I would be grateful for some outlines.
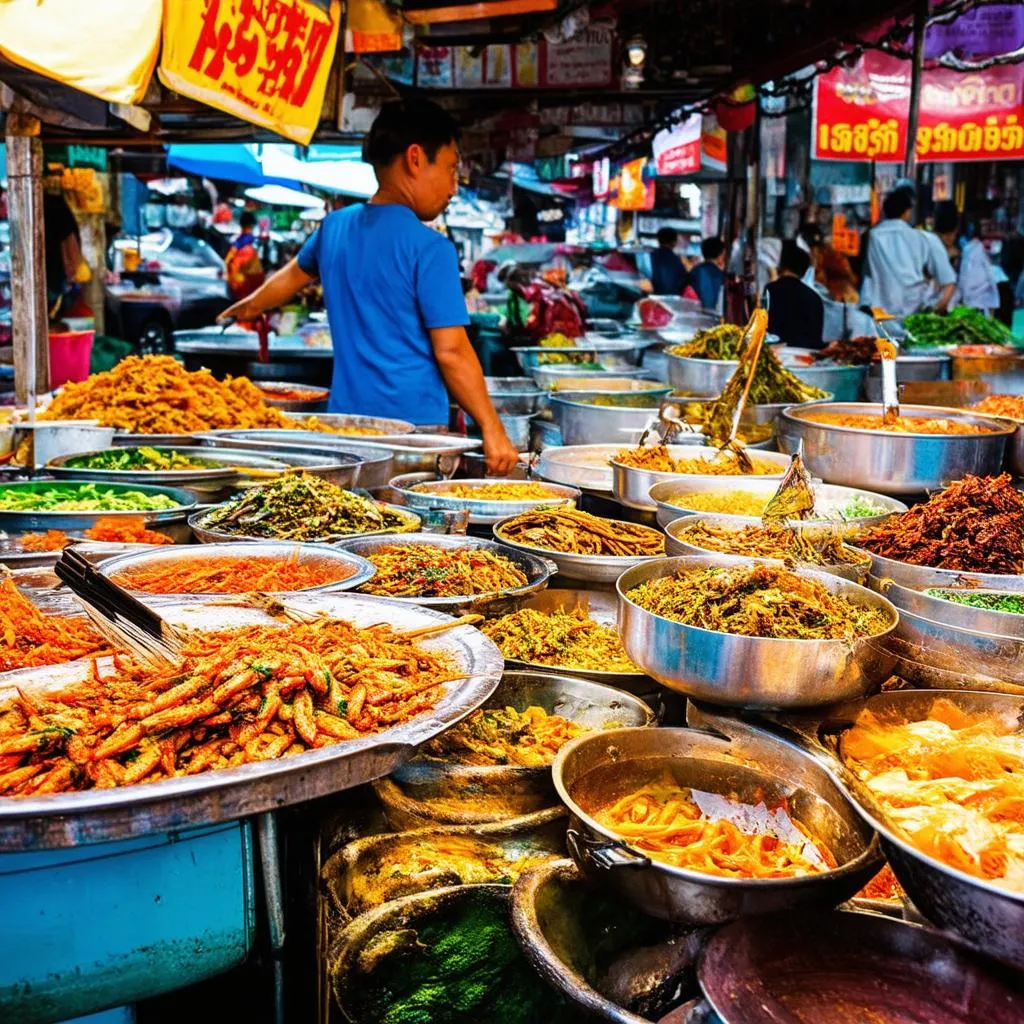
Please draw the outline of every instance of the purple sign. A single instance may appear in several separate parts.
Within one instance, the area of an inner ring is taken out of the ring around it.
[[[1024,3],[987,6],[976,8],[962,15],[951,23],[934,26],[927,31],[924,56],[929,59],[935,59],[950,51],[963,59],[987,57],[1018,49],[1024,42]]]

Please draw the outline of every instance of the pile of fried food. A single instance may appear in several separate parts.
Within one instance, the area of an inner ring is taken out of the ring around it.
[[[808,421],[829,426],[896,433],[938,435],[973,435],[991,433],[992,427],[941,416],[929,417],[901,416],[891,421],[886,421],[879,415],[864,413],[838,413],[806,411],[801,418]]]
[[[481,766],[508,765],[520,767],[549,767],[561,747],[584,732],[584,728],[561,716],[548,713],[538,706],[531,706],[522,711],[508,706],[504,708],[487,708],[478,710],[463,721],[427,744],[424,749],[427,756],[461,764]]]
[[[506,556],[486,549],[467,546],[454,548],[423,544],[397,544],[382,546],[366,556],[378,570],[373,578],[359,589],[363,593],[396,598],[441,598],[498,593],[526,585],[529,577]]]
[[[664,445],[655,445],[620,451],[613,461],[625,467],[661,473],[720,476],[745,475],[766,475],[781,474],[781,467],[764,459],[748,454],[753,467],[752,471],[748,470],[738,457],[731,451],[720,452],[709,447],[690,458],[675,458],[670,448]]]
[[[580,607],[570,611],[554,610],[546,612],[530,608],[523,608],[484,624],[481,629],[499,648],[506,659],[528,663],[568,669],[620,673],[636,673],[640,671],[627,657],[615,626],[598,623]]]
[[[48,420],[95,419],[102,425],[137,434],[165,434],[188,433],[218,429],[309,429],[327,432],[377,434],[381,431],[355,428],[337,431],[313,417],[306,420],[292,418],[266,403],[264,394],[249,378],[229,376],[219,382],[207,369],[189,372],[170,355],[128,356],[111,370],[89,376],[83,382],[66,384],[39,418]]]
[[[126,785],[188,775],[286,756],[361,737],[398,725],[434,707],[444,693],[444,685],[461,677],[456,663],[446,654],[423,648],[415,632],[403,634],[382,623],[362,630],[347,621],[323,619],[292,627],[252,626],[234,630],[189,634],[179,664],[158,670],[143,667],[128,658],[116,658],[112,675],[72,685],[63,691],[31,694],[21,691],[0,708],[0,794],[23,796]]]
[[[1024,572],[1024,496],[1014,486],[1009,473],[995,477],[966,476],[929,499],[857,536],[855,544],[877,555],[907,563],[945,569],[1001,574],[1019,574]]]
[[[734,635],[783,639],[833,639],[852,640],[884,632],[892,623],[881,610],[855,604],[841,595],[833,594],[817,580],[770,565],[739,565],[696,569],[650,580],[631,589],[626,595],[629,600],[652,613],[685,625]]]
[[[416,485],[411,489],[446,497],[488,502],[497,501],[517,502],[535,500],[558,500],[563,497],[544,484],[532,481],[513,481],[509,480],[490,483],[469,483],[453,482],[442,488],[432,486]]]
[[[970,407],[970,412],[1009,418],[1019,421],[1024,421],[1024,396],[1000,394],[994,394],[986,397]]]
[[[518,515],[495,528],[496,538],[555,552],[625,557],[654,556],[664,554],[664,537],[659,531],[643,526],[599,517],[578,510],[559,506],[554,508],[535,509]]]
[[[1016,715],[972,714],[958,708],[954,702],[942,697],[934,701],[925,719],[896,723],[866,709],[840,740],[840,755],[865,785],[887,819],[919,850],[948,866],[1017,892],[1024,892],[1024,739]]]
[[[796,528],[780,523],[765,523],[738,527],[697,520],[680,527],[675,533],[676,540],[702,550],[754,557],[780,559],[790,565],[801,563],[817,566],[850,566],[868,562],[868,557],[843,543],[841,532],[837,529],[805,527]]]

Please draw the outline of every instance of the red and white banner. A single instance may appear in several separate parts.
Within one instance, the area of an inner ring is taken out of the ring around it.
[[[656,174],[660,176],[685,175],[699,171],[701,167],[701,149],[702,115],[694,112],[690,117],[671,128],[662,130],[655,135],[652,141],[652,151],[655,163]]]
[[[965,74],[944,69],[926,71],[923,76],[916,147],[918,160],[927,162],[1018,159],[1024,157],[1024,66],[997,66],[978,74]],[[853,68],[839,67],[816,79],[812,155],[818,159],[897,162],[904,159],[907,141],[910,83],[909,63],[869,50]]]

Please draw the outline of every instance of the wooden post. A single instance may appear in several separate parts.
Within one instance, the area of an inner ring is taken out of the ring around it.
[[[923,60],[926,24],[928,12],[928,0],[918,0],[915,10],[913,28],[913,57],[912,61],[906,149],[903,172],[905,178],[916,180],[916,139],[919,120],[920,97],[923,69]]]
[[[40,123],[37,118],[8,113],[6,138],[9,190],[8,200],[11,241],[12,324],[16,401],[29,406],[30,414],[34,414],[36,393],[49,390],[48,312],[46,288],[42,179],[43,160],[41,143],[38,138]]]

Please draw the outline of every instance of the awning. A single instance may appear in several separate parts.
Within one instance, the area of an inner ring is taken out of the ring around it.
[[[182,144],[168,146],[167,157],[168,164],[186,173],[202,177],[230,181],[245,185],[258,186],[274,184],[289,188],[295,188],[297,179],[268,175],[257,156],[255,147],[243,144]]]
[[[245,195],[250,199],[263,205],[296,207],[302,209],[323,209],[325,204],[323,200],[303,191],[274,184],[246,188]]]
[[[328,147],[318,147],[320,158],[308,161],[299,159],[290,152],[291,147],[271,144],[262,147],[262,164],[264,172],[269,176],[294,180],[318,190],[360,199],[369,199],[377,191],[377,182],[372,166],[349,156],[337,160],[323,159],[323,151]],[[353,147],[339,147],[350,151]]]

